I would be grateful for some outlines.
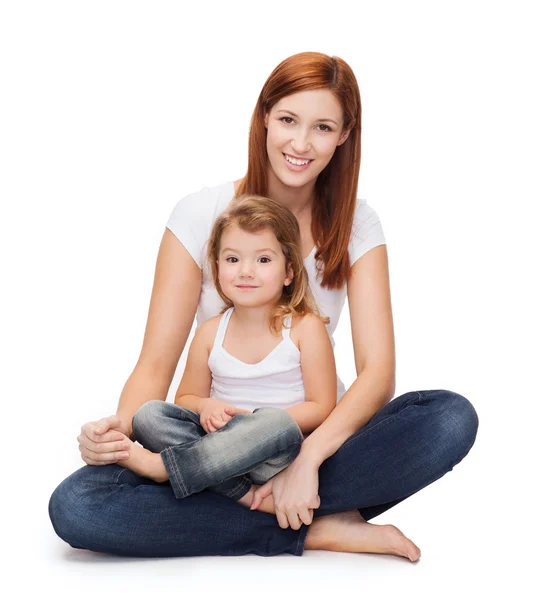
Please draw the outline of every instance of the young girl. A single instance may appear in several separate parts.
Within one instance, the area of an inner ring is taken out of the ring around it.
[[[216,288],[225,304],[221,314],[208,320],[198,329],[191,345],[185,370],[173,405],[159,400],[148,401],[135,414],[133,420],[134,437],[143,447],[130,443],[129,458],[118,463],[143,476],[161,482],[169,479],[176,498],[180,499],[207,488],[250,507],[257,484],[262,484],[289,465],[298,455],[305,434],[309,434],[323,422],[336,405],[336,373],[332,346],[324,324],[330,320],[320,315],[309,286],[300,247],[300,234],[297,221],[292,212],[276,201],[257,196],[246,196],[237,200],[215,222],[208,245],[208,258]],[[273,499],[268,497],[259,509],[273,513]]]

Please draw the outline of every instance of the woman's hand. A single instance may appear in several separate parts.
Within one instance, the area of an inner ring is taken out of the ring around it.
[[[122,459],[128,458],[129,454],[129,445],[125,440],[125,434],[128,435],[124,428],[120,418],[115,415],[100,420],[96,422],[89,422],[82,426],[80,435],[77,438],[82,460],[89,465],[102,465],[113,464]]]
[[[239,408],[220,400],[213,398],[207,398],[203,404],[200,415],[200,424],[208,434],[209,433],[216,431],[224,426],[235,414],[250,413],[251,411]]]
[[[286,529],[289,525],[293,529],[298,530],[302,524],[310,525],[313,519],[313,510],[320,507],[320,498],[318,494],[318,465],[314,462],[310,462],[300,454],[288,467],[273,477],[255,492],[251,510],[257,509],[263,499],[273,493],[276,517],[281,528]]]

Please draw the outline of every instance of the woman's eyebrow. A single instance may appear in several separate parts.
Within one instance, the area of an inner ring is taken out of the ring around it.
[[[263,248],[255,251],[257,253],[267,251],[276,255],[278,254],[272,249],[270,248]],[[240,251],[232,248],[224,248],[221,252],[221,254],[228,251],[236,253],[240,253],[238,252]]]
[[[320,118],[322,119],[318,119],[315,121],[324,122],[329,122],[333,123],[337,126],[337,122],[335,120],[327,118]],[[296,118],[298,118],[297,114],[285,109],[281,109],[276,112],[281,112],[286,113]]]

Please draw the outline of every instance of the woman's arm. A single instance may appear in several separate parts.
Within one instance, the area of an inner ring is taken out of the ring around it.
[[[185,344],[193,322],[201,287],[201,270],[179,240],[167,229],[164,234],[158,254],[154,283],[143,346],[137,364],[122,390],[116,415],[83,425],[78,440],[82,460],[90,465],[102,465],[115,463],[123,458],[127,447],[121,432],[132,438],[132,417],[140,406],[150,399],[165,399],[178,361]]]
[[[310,314],[303,317],[299,325],[299,339],[302,375],[304,384],[305,396],[305,402],[297,405],[286,410],[296,421],[304,435],[313,431],[328,417],[336,405],[337,385],[337,379],[334,355],[330,339],[323,322],[316,316]]]
[[[309,461],[319,465],[330,456],[352,435],[367,423],[377,411],[393,397],[395,388],[395,354],[393,324],[390,293],[388,263],[386,246],[382,245],[369,251],[356,261],[351,270],[348,282],[348,296],[357,378],[327,419],[304,441],[301,452]]]
[[[201,288],[201,270],[186,249],[170,230],[166,229],[159,249],[147,323],[141,352],[135,368],[123,388],[118,405],[117,414],[120,418],[125,432],[130,437],[132,433],[132,417],[140,406],[150,399],[165,399],[178,362],[193,324]]]

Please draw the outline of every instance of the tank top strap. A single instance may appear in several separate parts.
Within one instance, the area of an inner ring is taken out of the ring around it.
[[[286,339],[290,338],[290,330],[292,323],[292,316],[287,316],[284,320],[285,325],[283,326],[282,331],[282,335],[284,339]]]
[[[224,341],[225,335],[231,315],[235,307],[229,307],[223,314],[220,320],[219,324],[215,338],[214,346],[222,346]]]

